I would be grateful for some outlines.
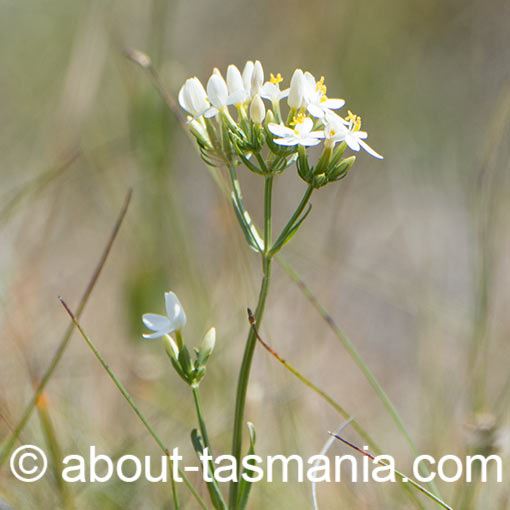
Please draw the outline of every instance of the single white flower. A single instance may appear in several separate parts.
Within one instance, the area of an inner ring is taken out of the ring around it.
[[[362,148],[369,154],[378,159],[383,159],[383,156],[379,154],[368,145],[364,140],[369,135],[364,131],[360,131],[361,123],[361,118],[348,111],[349,115],[345,120],[335,114],[331,113],[327,114],[327,122],[325,130],[325,136],[326,138],[325,145],[333,145],[338,142],[345,142],[350,149],[357,152]]]
[[[270,100],[273,103],[278,102],[289,95],[289,89],[281,91],[279,84],[283,79],[280,73],[275,76],[271,73],[270,77],[270,81],[266,82],[262,87],[260,91],[260,95],[262,98]]]
[[[325,114],[342,107],[346,102],[342,99],[331,99],[326,96],[326,87],[324,83],[324,76],[317,83],[314,77],[311,73],[307,72],[304,75],[304,99],[308,112],[313,116],[317,118],[323,118]]]
[[[255,124],[261,124],[264,120],[266,112],[264,104],[259,95],[256,95],[253,99],[250,105],[249,113],[251,118]]]
[[[290,108],[299,109],[303,103],[304,95],[304,75],[302,69],[296,69],[293,74],[291,80],[289,92],[287,101]]]
[[[198,78],[194,77],[188,79],[181,88],[178,95],[178,99],[180,106],[194,117],[202,115],[210,106],[205,89]]]
[[[303,114],[299,114],[290,125],[293,125],[293,129],[282,124],[278,124],[272,123],[267,126],[271,133],[280,138],[274,139],[274,142],[279,145],[288,146],[300,145],[305,146],[313,146],[319,144],[324,135],[324,131],[313,131],[313,120]]]
[[[215,68],[207,84],[207,93],[211,105],[204,114],[207,119],[215,116],[223,109],[228,106],[228,89],[227,84],[218,69]]]
[[[175,331],[181,330],[186,325],[186,316],[178,297],[172,292],[165,292],[165,301],[166,315],[147,313],[143,315],[142,320],[145,326],[155,332],[150,334],[143,334],[143,337],[147,339],[153,339],[163,337]]]

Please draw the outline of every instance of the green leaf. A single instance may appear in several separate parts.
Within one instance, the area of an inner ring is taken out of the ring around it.
[[[231,196],[236,216],[245,236],[246,240],[252,249],[257,252],[261,252],[263,249],[263,241],[258,233],[256,228],[253,224],[251,218],[248,213],[237,200],[236,194],[233,191]]]

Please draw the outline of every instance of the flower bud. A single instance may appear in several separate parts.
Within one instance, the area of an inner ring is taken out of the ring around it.
[[[201,115],[209,106],[207,99],[207,95],[205,90],[198,78],[194,77],[187,80],[186,81],[179,91],[178,100],[181,107],[193,116]]]
[[[301,69],[296,69],[293,75],[291,80],[289,94],[288,99],[288,103],[289,107],[297,109],[301,107],[303,101],[304,93],[304,77],[303,73]]]
[[[244,85],[242,77],[240,72],[238,68],[234,65],[229,65],[227,69],[226,81],[227,83],[229,94],[240,91],[240,90],[244,90]]]
[[[258,94],[257,94],[252,101],[250,106],[249,113],[251,118],[255,124],[260,124],[264,121],[265,115],[266,109],[265,111],[265,106],[262,100]]]
[[[250,93],[251,97],[253,97],[260,92],[259,91],[262,86],[264,79],[264,74],[263,69],[261,63],[257,60],[254,65],[251,83],[251,89]]]
[[[221,108],[226,106],[228,97],[228,90],[227,85],[225,81],[217,69],[216,68],[208,81],[207,88],[207,93],[212,105],[217,108]]]
[[[204,337],[201,344],[198,354],[197,363],[198,367],[202,367],[206,365],[208,359],[212,353],[214,349],[216,337],[216,332],[214,327],[211,327],[207,332]]]
[[[243,70],[242,75],[245,90],[249,93],[251,89],[251,85],[253,72],[254,68],[254,63],[251,61],[247,61]]]

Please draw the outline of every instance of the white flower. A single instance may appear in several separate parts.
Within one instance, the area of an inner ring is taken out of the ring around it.
[[[178,99],[180,106],[194,117],[202,115],[210,106],[205,89],[198,78],[194,77],[193,78],[189,78],[181,88],[178,95]]]
[[[324,76],[317,83],[314,77],[311,73],[307,72],[304,75],[304,99],[309,113],[316,118],[323,118],[325,114],[342,107],[346,102],[342,99],[331,99],[326,96],[326,87],[324,84]]]
[[[181,330],[186,325],[186,316],[178,297],[172,292],[165,292],[165,298],[166,316],[152,313],[147,313],[143,315],[142,320],[145,326],[156,333],[149,334],[143,334],[143,337],[147,339],[153,339],[166,336],[175,331]]]
[[[327,116],[327,122],[325,130],[326,145],[333,145],[338,142],[345,142],[350,149],[357,152],[362,148],[369,154],[378,159],[383,159],[383,156],[374,151],[369,145],[364,142],[368,135],[366,131],[360,131],[361,122],[361,118],[348,111],[349,115],[345,120],[331,112]]]
[[[212,106],[203,114],[207,119],[215,116],[224,108],[228,106],[228,89],[227,84],[218,69],[215,68],[207,84],[207,94]]]
[[[261,124],[264,120],[266,111],[264,104],[259,95],[256,95],[253,99],[250,105],[249,113],[251,118],[255,124]]]
[[[260,96],[265,99],[267,99],[274,103],[279,101],[289,95],[289,88],[281,92],[279,84],[283,79],[280,73],[275,76],[271,73],[270,81],[266,82],[262,87],[260,91]]]
[[[290,108],[294,108],[296,109],[300,108],[303,102],[304,94],[304,77],[303,73],[301,69],[296,69],[291,79],[290,87],[288,97],[288,104]]]
[[[321,139],[324,138],[324,131],[313,131],[313,120],[300,113],[293,122],[294,129],[287,127],[282,124],[278,124],[272,123],[268,125],[268,129],[275,135],[278,137],[274,141],[277,145],[290,146],[298,145],[307,146],[313,146],[319,144]]]

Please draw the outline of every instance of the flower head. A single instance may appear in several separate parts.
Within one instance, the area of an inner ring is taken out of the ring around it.
[[[325,114],[342,107],[346,102],[342,99],[331,99],[326,96],[326,86],[324,83],[324,76],[316,82],[314,77],[311,73],[307,72],[304,75],[304,99],[308,112],[313,116],[317,118],[323,118]]]
[[[144,334],[143,337],[147,339],[153,339],[163,337],[175,331],[180,331],[186,324],[186,316],[178,297],[172,292],[165,292],[165,301],[166,315],[147,313],[143,315],[142,320],[145,326],[155,332],[150,334]]]
[[[313,131],[313,120],[303,114],[298,114],[291,123],[292,128],[279,124],[272,123],[267,126],[270,132],[278,137],[274,141],[277,145],[288,146],[300,145],[305,146],[313,146],[319,144],[321,139],[324,138],[324,131]]]
[[[368,145],[364,140],[369,135],[364,131],[360,131],[361,123],[361,118],[348,111],[349,115],[344,119],[333,113],[327,114],[327,122],[325,132],[326,144],[334,145],[335,143],[344,141],[351,150],[358,152],[362,148],[369,154],[378,159],[383,159],[383,156],[379,154]]]
[[[280,90],[280,86],[279,83],[284,80],[279,72],[276,76],[271,73],[270,77],[270,81],[266,82],[262,87],[260,91],[260,96],[265,99],[267,99],[274,103],[274,102],[278,102],[282,99],[288,97],[290,89]]]

